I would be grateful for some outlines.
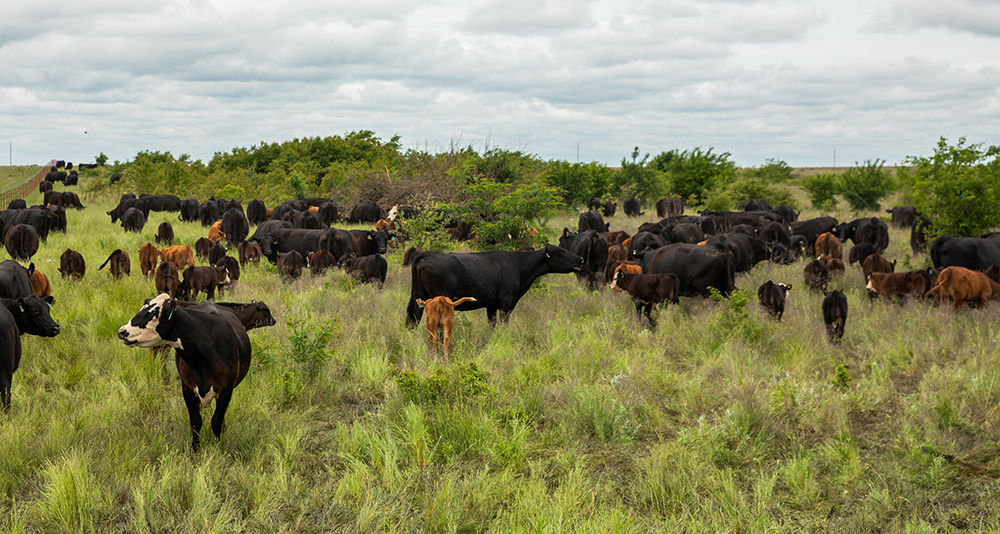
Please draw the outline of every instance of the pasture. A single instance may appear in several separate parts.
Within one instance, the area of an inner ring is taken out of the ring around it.
[[[127,234],[106,215],[118,199],[84,197],[85,211],[68,210],[68,233],[52,233],[32,262],[51,279],[55,301],[51,316],[63,326],[58,338],[23,337],[24,357],[14,377],[12,409],[0,418],[0,527],[7,532],[724,532],[948,532],[993,530],[1000,522],[998,304],[958,313],[926,303],[869,302],[857,265],[831,285],[846,292],[851,308],[842,344],[827,342],[818,295],[803,287],[802,260],[788,266],[763,263],[735,280],[740,291],[728,301],[686,298],[660,311],[654,332],[638,323],[628,295],[588,291],[571,275],[546,275],[522,299],[506,324],[490,329],[483,310],[456,313],[450,360],[428,349],[425,329],[404,327],[410,275],[401,265],[403,249],[390,250],[385,288],[357,284],[341,271],[284,284],[268,263],[243,268],[238,288],[221,301],[265,301],[278,325],[250,331],[254,359],[248,377],[236,390],[221,441],[203,427],[201,452],[191,452],[188,422],[172,353],[124,347],[116,333],[155,292],[138,268],[138,250],[165,220],[173,224],[178,244],[191,244],[208,231],[198,223],[180,223],[176,213],[152,213],[142,234]],[[781,323],[772,321],[756,302],[756,288],[768,279],[794,284]],[[889,260],[898,259],[897,271],[923,266],[927,256],[909,258],[908,231],[890,228]],[[88,268],[82,282],[58,277],[58,256],[68,247],[82,252]],[[118,282],[97,267],[118,247],[132,257],[132,275]],[[576,213],[552,220],[550,242],[565,227],[576,230]],[[634,230],[645,219],[609,218],[613,229]],[[856,214],[834,212],[842,222]]]

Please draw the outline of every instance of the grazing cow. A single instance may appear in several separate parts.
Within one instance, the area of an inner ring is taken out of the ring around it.
[[[211,201],[207,201],[199,205],[198,210],[198,218],[203,226],[211,226],[220,219],[221,215],[220,209],[217,203]]]
[[[603,219],[598,211],[588,211],[579,215],[578,232],[583,232],[589,230],[593,230],[597,232],[606,232],[607,228]]]
[[[892,273],[872,272],[867,280],[866,287],[870,297],[880,296],[889,298],[902,299],[909,297],[923,300],[925,293],[933,286],[931,281],[938,277],[931,268],[922,270],[899,273]]]
[[[158,261],[159,251],[153,244],[148,242],[139,249],[139,256],[140,268],[144,277],[148,278],[156,267]]]
[[[627,217],[633,217],[642,216],[644,213],[640,211],[641,209],[639,200],[634,197],[630,197],[623,202],[623,209]]]
[[[417,247],[410,247],[405,251],[402,262],[403,267],[409,266],[414,258],[425,250]]]
[[[625,261],[627,257],[627,251],[623,245],[616,243],[608,246],[608,261]]]
[[[608,242],[604,235],[595,230],[585,230],[575,234],[569,234],[565,232],[558,245],[583,258],[584,262],[577,274],[578,281],[585,283],[590,290],[595,291],[601,287],[600,275],[608,261]]]
[[[31,291],[37,296],[43,298],[51,295],[52,288],[48,279],[41,271],[34,269],[33,264],[29,267]]]
[[[207,238],[216,243],[227,237],[222,228],[222,221],[220,220],[212,224],[209,230]]]
[[[130,276],[130,267],[131,269],[130,259],[127,253],[121,249],[117,249],[109,255],[108,259],[99,267],[99,271],[103,269],[109,263],[111,264],[110,269],[110,273],[114,279],[119,279],[123,276]]]
[[[905,228],[913,226],[919,214],[914,206],[902,206],[885,210],[891,215],[891,225],[895,228]]]
[[[179,219],[183,222],[194,222],[199,220],[200,203],[197,199],[191,198],[181,201],[180,208]]]
[[[188,266],[195,266],[194,256],[194,252],[191,246],[187,245],[176,245],[158,250],[161,261],[169,261],[175,263],[180,268]]]
[[[303,256],[297,251],[293,250],[278,255],[277,264],[279,275],[287,281],[296,279],[301,277],[303,266]]]
[[[225,267],[227,271],[229,279],[228,283],[222,284],[219,285],[219,291],[221,297],[225,291],[231,291],[235,288],[240,277],[240,264],[236,258],[229,256],[224,256],[212,264],[216,267]]]
[[[463,297],[454,301],[446,296],[439,296],[427,300],[417,299],[416,304],[422,309],[426,311],[426,324],[428,332],[428,342],[434,350],[438,350],[438,331],[442,331],[444,355],[451,354],[451,335],[454,324],[455,307],[468,302],[476,302],[474,297]]]
[[[247,331],[256,328],[276,325],[276,321],[269,308],[264,302],[254,300],[249,303],[217,302],[213,303],[220,308],[233,312]],[[187,301],[175,300],[178,306],[185,308],[196,306],[201,303],[196,303]]]
[[[328,250],[337,258],[341,257],[355,237],[349,231],[330,228],[322,229],[310,229],[276,228],[266,234],[266,239],[259,241],[263,256],[273,263],[277,263],[279,254],[296,250],[303,259],[311,252],[317,250]],[[272,221],[268,221],[259,226],[259,230]]]
[[[39,183],[39,193],[43,195],[48,192],[53,190],[53,183],[47,180],[43,180],[43,181]]]
[[[744,202],[743,207],[743,211],[768,211],[772,209],[770,205],[767,201],[758,199],[749,199]]]
[[[216,436],[221,438],[225,415],[232,398],[234,388],[245,378],[250,366],[252,350],[246,330],[234,313],[212,303],[204,302],[183,309],[167,295],[161,294],[142,307],[140,311],[119,330],[119,338],[129,347],[154,347],[165,345],[175,347],[175,360],[183,387],[183,393],[192,431],[192,449],[199,450],[202,419],[200,411],[216,397],[216,409],[211,421],[211,427]]]
[[[837,219],[829,216],[823,216],[812,219],[790,223],[790,229],[793,236],[800,235],[805,237],[807,245],[807,254],[811,257],[815,257],[814,245],[819,235],[828,232],[833,232],[838,224]]]
[[[215,246],[216,243],[207,238],[203,237],[197,239],[194,246],[194,250],[197,257],[204,259],[207,259],[212,247]]]
[[[814,247],[815,253],[818,255],[828,255],[834,258],[842,259],[843,255],[843,246],[841,241],[831,233],[827,232],[819,235],[816,240]]]
[[[157,293],[166,293],[172,298],[178,297],[179,281],[179,271],[177,265],[172,262],[166,261],[160,264],[156,269],[154,280]]]
[[[144,199],[149,203],[149,211],[163,212],[166,211],[175,212],[181,210],[181,201],[178,196],[167,194],[141,194],[139,198]]]
[[[133,196],[130,197],[123,195],[115,209],[106,213],[111,217],[111,223],[117,222],[125,213],[128,209],[133,208],[140,210],[143,214],[144,218],[148,218],[149,208],[149,202],[144,199],[140,199]]]
[[[727,242],[730,236],[718,236],[718,240],[709,242],[703,245],[696,245],[685,243],[671,244],[652,251],[648,251],[641,255],[642,271],[651,274],[662,273],[676,275],[680,282],[680,296],[710,295],[709,287],[714,287],[725,297],[729,297],[735,288],[735,264],[734,255]]]
[[[910,245],[914,256],[927,251],[927,234],[932,227],[932,223],[930,219],[925,216],[920,215],[919,219],[915,222],[911,228]]]
[[[866,283],[871,273],[875,272],[886,273],[893,273],[895,268],[896,262],[895,260],[891,263],[885,258],[879,254],[872,254],[865,258],[862,264],[862,271],[863,277]]]
[[[157,245],[163,245],[170,246],[173,244],[174,236],[174,232],[172,226],[169,222],[162,222],[158,227],[155,239]]]
[[[7,231],[4,241],[6,250],[11,257],[16,260],[29,260],[38,251],[40,238],[36,230],[33,226],[26,224],[16,224]]]
[[[587,205],[588,210],[593,210],[595,211],[601,209],[603,202],[601,198],[597,197],[591,197]]]
[[[676,217],[683,214],[683,204],[680,198],[662,198],[657,201],[656,206],[657,216],[661,218],[670,217]]]
[[[352,252],[347,252],[341,260],[341,262],[347,272],[358,281],[363,283],[372,282],[376,283],[378,288],[382,288],[386,279],[387,269],[387,261],[380,255],[373,255],[358,257]]]
[[[250,262],[258,264],[262,254],[260,246],[257,243],[249,241],[242,241],[237,247],[240,265],[245,265]]]
[[[33,295],[14,299],[0,297],[0,401],[2,401],[4,411],[9,411],[13,373],[18,369],[22,354],[21,335],[28,334],[45,337],[53,337],[59,334],[60,326],[50,317],[50,309],[54,298],[50,296],[43,298]]]
[[[677,303],[680,286],[680,280],[674,274],[638,274],[630,273],[624,270],[618,270],[611,284],[611,289],[623,289],[630,294],[636,309],[637,318],[641,322],[643,312],[651,326],[655,328],[656,322],[651,316],[651,311],[653,307],[665,302]]]
[[[1000,284],[987,277],[984,273],[957,266],[951,266],[943,269],[938,276],[938,284],[924,294],[925,298],[933,293],[937,292],[942,302],[951,301],[956,313],[966,301],[972,302],[975,306],[982,306],[989,297],[1000,296]]]
[[[758,290],[758,296],[761,306],[767,309],[772,318],[780,321],[783,314],[787,293],[791,292],[792,288],[791,284],[780,283],[776,284],[773,281],[769,280],[761,285]]]
[[[142,211],[136,208],[128,208],[121,217],[121,225],[125,232],[130,232],[141,233],[147,221],[145,216]]]
[[[805,265],[803,272],[804,282],[806,286],[813,290],[826,292],[826,285],[830,279],[830,274],[825,263],[821,259],[816,259]]]
[[[241,209],[231,208],[223,213],[221,223],[221,230],[227,241],[230,245],[237,245],[245,240],[249,234],[249,222]]]
[[[832,257],[824,254],[817,259],[822,262],[826,268],[831,278],[835,276],[842,276],[847,268],[841,259]]]
[[[874,245],[870,243],[864,243],[855,245],[850,249],[849,256],[849,264],[860,263],[869,256],[877,253]]]
[[[348,223],[369,223],[373,224],[385,217],[384,211],[376,203],[368,203],[364,204],[359,204],[353,207],[348,218]]]
[[[412,328],[421,321],[422,309],[417,306],[416,299],[427,299],[437,296],[459,298],[459,293],[475,297],[477,301],[464,303],[459,309],[463,311],[485,308],[489,323],[494,327],[498,317],[505,322],[519,300],[530,288],[535,279],[549,273],[567,273],[579,270],[583,262],[582,258],[562,248],[552,245],[546,245],[540,249],[526,252],[514,251],[491,251],[479,253],[442,253],[426,251],[414,258],[411,267],[412,276],[411,295],[408,303],[406,325]]]
[[[759,237],[764,241],[770,243],[779,243],[789,249],[791,248],[791,235],[787,225],[781,222],[769,221],[760,226]]]
[[[211,247],[207,255],[207,260],[210,265],[215,265],[218,261],[220,259],[226,256],[227,252],[225,247],[218,243],[217,243]]]
[[[967,269],[981,271],[987,269],[992,265],[1000,263],[1000,235],[993,234],[989,237],[983,238],[970,238],[945,235],[936,239],[931,246],[930,253],[934,267],[941,268],[952,266],[959,266]]]
[[[335,266],[337,262],[333,255],[328,250],[312,251],[307,258],[306,264],[314,276],[324,273],[326,269]]]
[[[851,239],[855,244],[866,243],[872,243],[878,252],[882,252],[888,247],[889,241],[888,228],[886,224],[876,217],[858,219],[838,225],[836,233],[842,242]]]
[[[609,201],[604,204],[602,208],[602,212],[604,217],[611,217],[615,215],[616,209],[616,205],[613,201]]]
[[[204,266],[200,267],[187,267],[183,272],[183,281],[179,284],[178,288],[184,300],[191,300],[196,297],[199,292],[204,291],[207,299],[214,300],[216,288],[229,283],[230,279],[228,275],[228,271],[225,266],[219,267]]]
[[[610,285],[619,270],[626,270],[627,272],[638,273],[643,272],[639,261],[609,260],[605,267],[603,282],[605,284]],[[626,266],[621,269],[619,267],[621,266]]]
[[[246,211],[246,217],[249,225],[257,226],[262,222],[267,219],[267,210],[264,202],[258,199],[253,199],[247,204]]]
[[[85,274],[85,261],[81,254],[77,251],[70,249],[66,249],[62,254],[60,258],[60,268],[58,269],[63,278],[72,277],[78,280],[82,279]]]
[[[669,223],[660,226],[659,235],[665,239],[668,244],[677,243],[687,243],[696,244],[705,240],[706,236],[700,226],[690,223]]]
[[[846,296],[840,290],[836,290],[827,293],[822,303],[822,309],[824,321],[831,342],[839,342],[844,334],[846,321],[848,313],[848,302]]]

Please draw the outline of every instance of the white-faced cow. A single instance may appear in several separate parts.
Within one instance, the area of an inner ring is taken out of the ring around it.
[[[216,408],[211,420],[211,427],[217,437],[221,437],[225,416],[235,388],[246,376],[250,366],[252,351],[247,331],[234,312],[206,301],[184,309],[166,294],[161,294],[142,307],[131,320],[120,328],[118,335],[126,346],[146,348],[165,346],[175,347],[175,360],[181,380],[184,399],[188,410],[192,434],[192,447],[196,452],[200,446],[200,432],[202,425],[201,409],[208,406],[212,400],[216,399]]]

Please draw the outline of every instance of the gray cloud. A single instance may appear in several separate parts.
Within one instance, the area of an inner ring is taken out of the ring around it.
[[[899,20],[911,26],[933,28],[945,28],[957,31],[966,32],[992,37],[1000,37],[1000,4],[989,0],[958,0],[946,2],[940,2],[932,0],[892,0],[891,5],[893,15]]]

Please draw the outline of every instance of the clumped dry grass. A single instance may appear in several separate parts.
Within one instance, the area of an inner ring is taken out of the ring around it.
[[[198,224],[181,224],[174,214],[153,214],[142,235],[126,234],[106,217],[113,199],[87,199],[87,210],[69,212],[69,234],[53,234],[33,261],[51,279],[56,301],[52,314],[64,329],[56,339],[24,338],[24,360],[14,379],[12,410],[0,417],[0,529],[22,532],[342,532],[758,532],[985,531],[1000,523],[997,408],[1000,404],[996,304],[958,314],[924,303],[868,302],[858,268],[834,283],[849,296],[847,333],[839,346],[827,342],[817,295],[802,287],[802,262],[787,266],[762,265],[736,279],[749,302],[688,299],[660,311],[655,331],[639,324],[628,296],[586,291],[571,275],[547,275],[523,298],[507,324],[491,330],[482,311],[457,314],[451,360],[428,350],[424,329],[403,326],[410,274],[401,267],[402,249],[389,253],[389,277],[383,290],[355,283],[340,272],[284,284],[269,264],[246,268],[231,300],[265,300],[279,324],[250,332],[255,358],[249,376],[236,392],[222,440],[204,436],[202,451],[193,455],[173,355],[123,347],[115,333],[154,291],[137,270],[120,282],[96,267],[117,247],[136,255],[161,221],[171,221],[180,242],[190,244],[206,231]],[[756,303],[755,288],[768,279],[795,284],[782,323],[772,322]],[[83,253],[89,268],[81,283],[58,278],[58,257],[68,246]],[[927,260],[909,257],[906,232],[892,229],[888,257],[916,267]],[[302,354],[290,338],[316,339],[327,327],[331,333],[323,353]],[[616,215],[611,227],[634,231],[640,221]],[[552,220],[552,231],[576,224],[574,213]]]

